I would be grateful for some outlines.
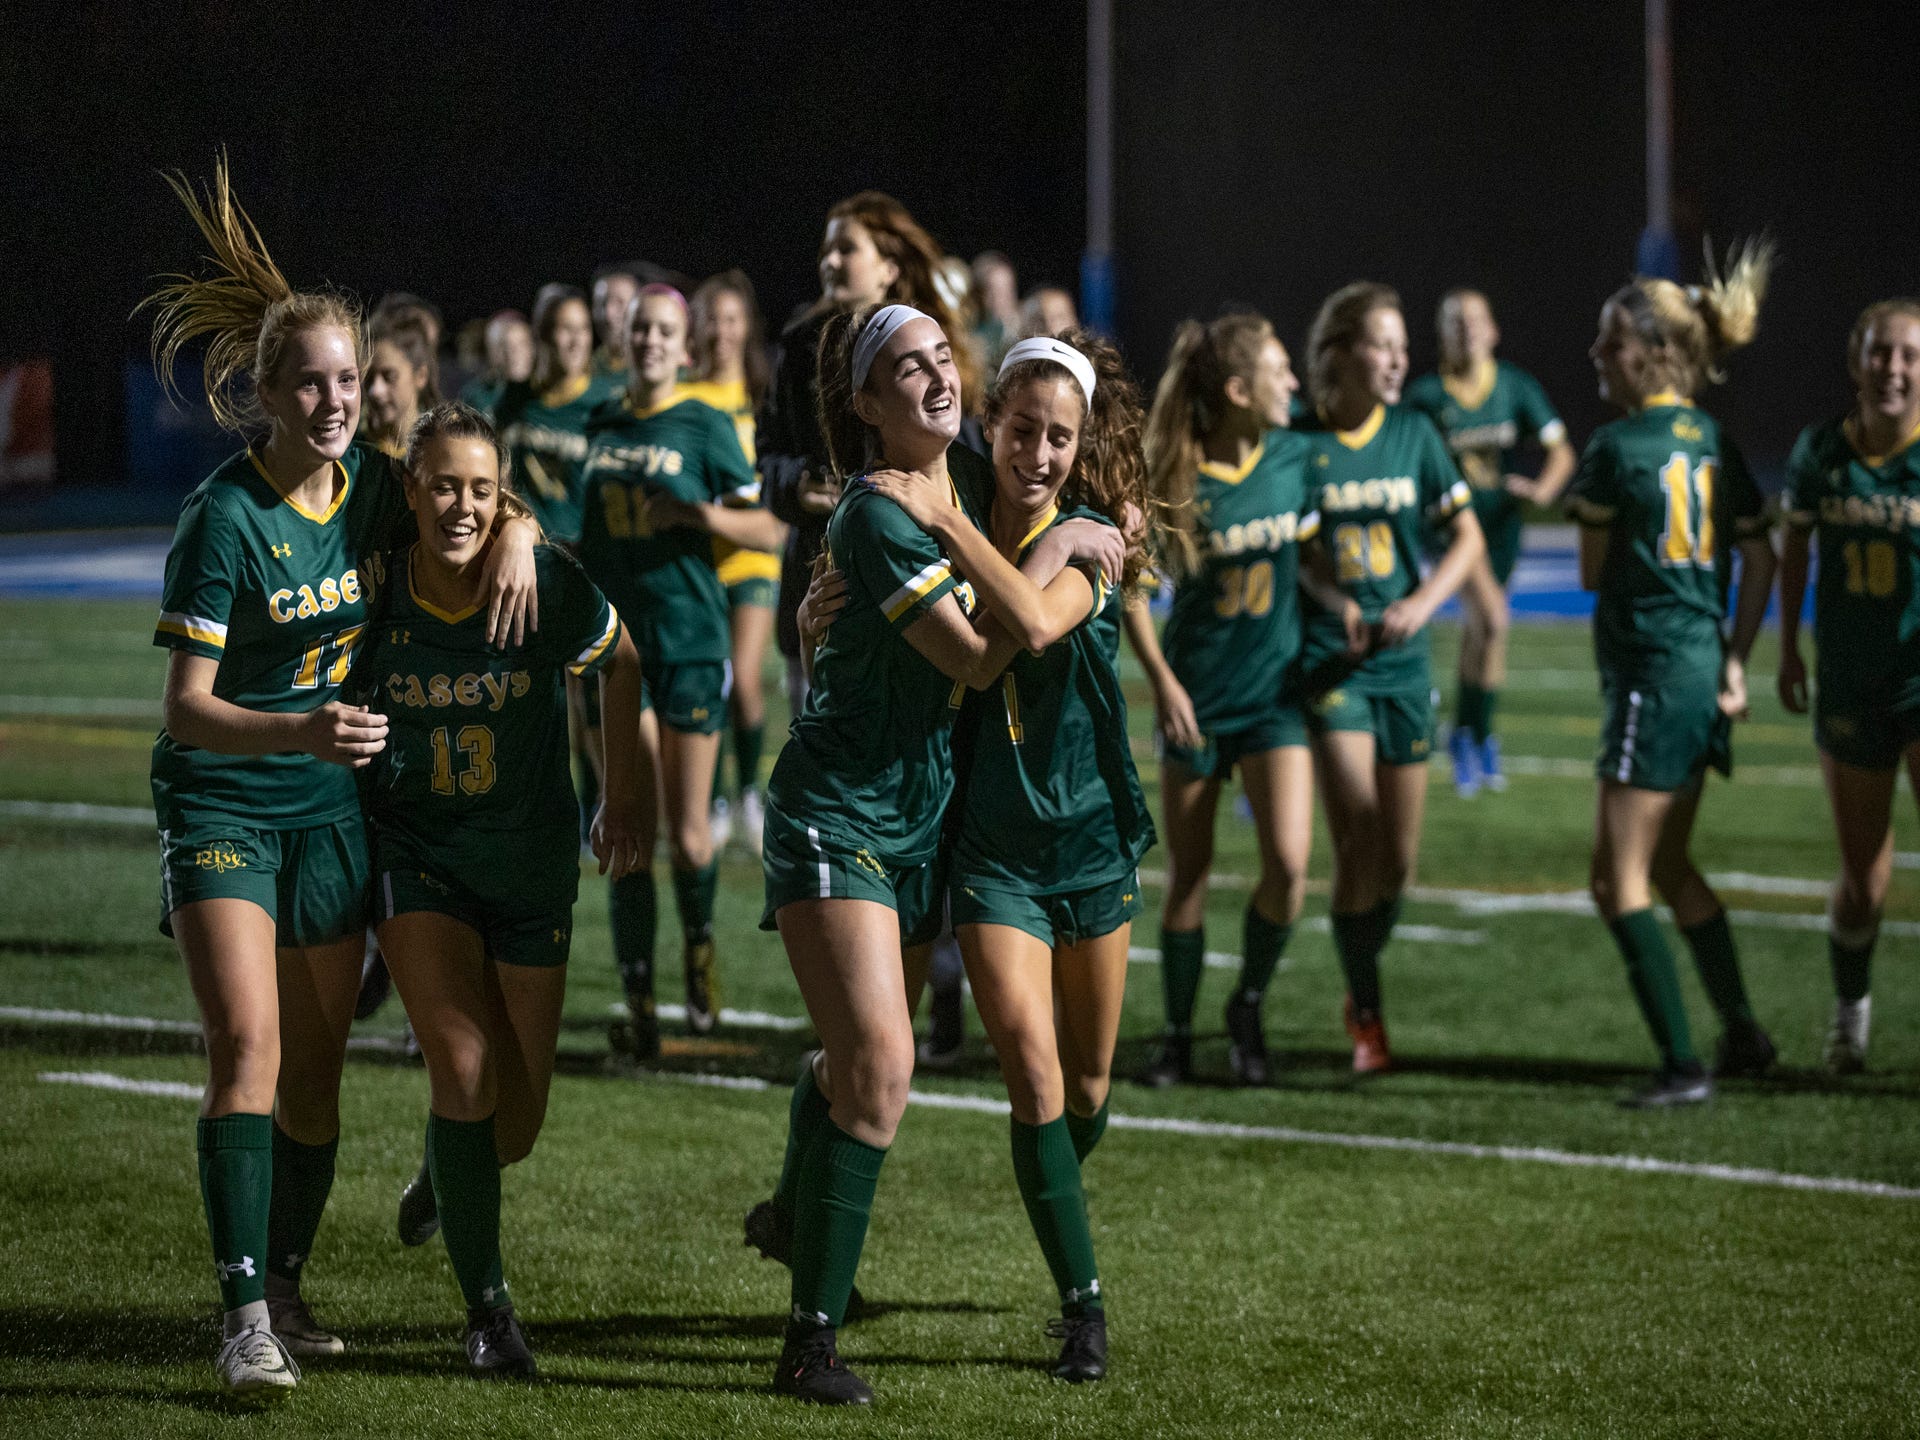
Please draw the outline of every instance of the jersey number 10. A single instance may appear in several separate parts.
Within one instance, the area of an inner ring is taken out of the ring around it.
[[[1691,565],[1709,569],[1714,565],[1715,540],[1712,516],[1713,487],[1717,469],[1715,460],[1707,457],[1694,466],[1685,452],[1675,452],[1662,468],[1659,477],[1666,501],[1666,522],[1660,540],[1660,563],[1667,566]]]

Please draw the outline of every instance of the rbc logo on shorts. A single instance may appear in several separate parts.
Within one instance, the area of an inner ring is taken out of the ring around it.
[[[237,868],[246,868],[246,861],[231,843],[218,843],[196,852],[195,863],[199,868],[210,869],[218,873]]]

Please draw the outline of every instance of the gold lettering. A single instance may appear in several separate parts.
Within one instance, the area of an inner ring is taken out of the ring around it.
[[[275,592],[269,599],[268,604],[271,617],[275,623],[290,623],[295,617],[294,611],[287,605],[293,598],[293,591],[284,588]]]

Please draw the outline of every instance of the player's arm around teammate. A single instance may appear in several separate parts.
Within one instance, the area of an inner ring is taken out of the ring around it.
[[[1580,565],[1582,585],[1597,592],[1594,632],[1604,711],[1591,889],[1627,967],[1630,983],[1660,1054],[1660,1072],[1629,1104],[1660,1107],[1697,1103],[1711,1094],[1711,1081],[1694,1051],[1674,963],[1651,906],[1655,886],[1672,909],[1724,1028],[1715,1070],[1718,1075],[1758,1074],[1773,1061],[1774,1047],[1753,1018],[1724,908],[1687,853],[1708,767],[1731,773],[1730,723],[1748,713],[1744,663],[1765,613],[1776,563],[1759,494],[1737,447],[1692,397],[1719,374],[1720,359],[1752,338],[1769,269],[1770,248],[1735,248],[1725,272],[1687,289],[1662,279],[1637,278],[1608,298],[1591,351],[1602,397],[1627,414],[1594,435],[1572,487],[1570,504],[1582,527]],[[1734,547],[1743,560],[1732,634],[1722,637],[1724,601]]]
[[[1243,1084],[1265,1083],[1268,1062],[1259,1007],[1302,907],[1311,834],[1312,772],[1304,720],[1286,686],[1300,646],[1300,607],[1296,592],[1301,543],[1317,531],[1306,442],[1285,432],[1296,382],[1287,353],[1263,316],[1233,313],[1205,325],[1189,320],[1178,329],[1145,431],[1150,483],[1165,525],[1160,565],[1175,579],[1174,603],[1164,639],[1156,635],[1143,596],[1130,597],[1124,623],[1155,694],[1168,874],[1160,938],[1166,1033],[1143,1079],[1164,1087],[1191,1075],[1191,1021],[1205,960],[1204,920],[1219,796],[1236,765],[1253,812],[1261,871],[1243,918],[1242,971],[1226,1006],[1231,1065]]]
[[[181,346],[208,337],[204,369],[210,406],[223,429],[260,436],[189,497],[173,542],[155,642],[171,650],[163,702],[165,729],[154,746],[153,787],[162,845],[163,928],[176,939],[200,1011],[210,1067],[197,1136],[201,1184],[226,1318],[218,1371],[231,1392],[261,1397],[284,1393],[299,1377],[290,1354],[334,1354],[345,1347],[310,1314],[298,1290],[333,1180],[341,1067],[358,986],[369,872],[351,774],[385,746],[386,718],[334,699],[366,620],[364,558],[382,546],[400,511],[384,458],[351,444],[360,413],[364,336],[359,308],[336,294],[292,292],[229,189],[224,162],[203,200],[181,178],[173,186],[210,245],[215,278],[175,280],[156,294],[155,348],[164,381]],[[508,632],[528,621],[532,550],[522,528],[491,566],[488,623]]]
[[[1790,713],[1806,713],[1809,703],[1807,670],[1799,649],[1801,611],[1815,541],[1821,558],[1814,622],[1818,678],[1812,698],[1821,767],[1839,841],[1840,865],[1830,904],[1829,954],[1836,1004],[1823,1056],[1829,1070],[1843,1075],[1864,1069],[1869,1034],[1871,962],[1893,865],[1892,804],[1898,769],[1903,761],[1920,796],[1920,641],[1911,639],[1920,593],[1920,299],[1896,299],[1872,304],[1860,316],[1849,339],[1848,366],[1857,394],[1851,415],[1804,431],[1789,463],[1785,537],[1780,569],[1781,631],[1780,698]]]
[[[1330,919],[1347,986],[1345,1013],[1356,1073],[1384,1070],[1391,1064],[1383,1018],[1378,958],[1390,938],[1415,864],[1423,821],[1432,726],[1428,623],[1441,604],[1457,591],[1485,549],[1465,486],[1431,421],[1398,401],[1407,370],[1407,334],[1397,295],[1385,286],[1359,281],[1334,293],[1321,306],[1310,335],[1310,380],[1315,406],[1312,470],[1320,522],[1317,540],[1339,590],[1358,603],[1369,630],[1368,654],[1354,665],[1350,612],[1315,604],[1307,615],[1303,667],[1316,694],[1308,703],[1308,725],[1334,852]],[[1419,563],[1430,527],[1446,535],[1445,549],[1423,580]]]
[[[431,1096],[426,1168],[444,1239],[467,1305],[467,1354],[477,1376],[531,1376],[535,1365],[514,1314],[499,1253],[500,1168],[529,1154],[544,1120],[563,1001],[578,873],[578,818],[568,759],[564,673],[604,673],[605,794],[591,833],[602,871],[619,877],[637,863],[639,660],[617,617],[572,561],[552,549],[540,555],[548,624],[530,647],[489,647],[477,623],[476,582],[505,497],[505,448],[479,413],[454,403],[422,416],[407,445],[405,490],[418,531],[415,543],[394,553],[376,626],[354,672],[393,714],[389,750],[371,766],[365,801],[373,840],[381,941],[427,1065]]]

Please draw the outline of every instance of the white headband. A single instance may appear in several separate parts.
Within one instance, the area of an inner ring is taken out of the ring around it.
[[[857,391],[863,388],[873,362],[881,349],[897,330],[912,320],[933,318],[910,306],[896,303],[887,305],[874,312],[862,328],[854,345],[851,366],[852,388]]]
[[[1000,365],[998,375],[1003,376],[1012,365],[1031,360],[1047,360],[1065,367],[1078,383],[1090,408],[1096,385],[1095,371],[1087,357],[1071,346],[1051,337],[1034,337],[1019,341],[1009,349]]]

